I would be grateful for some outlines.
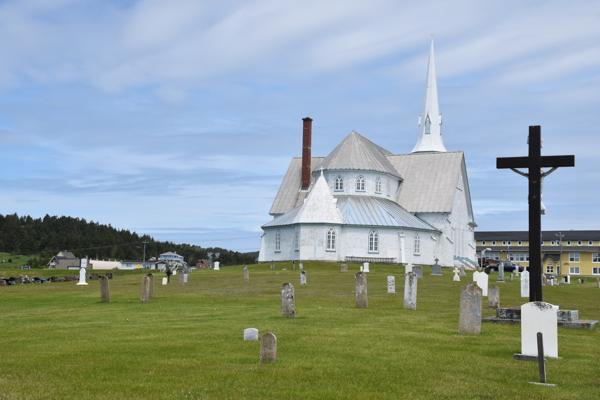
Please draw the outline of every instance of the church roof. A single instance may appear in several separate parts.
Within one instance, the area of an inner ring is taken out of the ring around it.
[[[378,146],[353,130],[322,162],[316,165],[314,170],[318,170],[322,168],[325,170],[353,170],[372,171],[386,173],[398,178],[402,178],[386,157],[392,153]]]
[[[291,161],[271,208],[269,212],[272,215],[283,214],[303,204],[303,202],[309,192],[307,191],[301,191],[301,177],[302,157],[294,157]],[[324,157],[312,157],[311,165],[314,166],[320,163]],[[309,189],[312,188],[315,178],[311,174],[311,185]],[[315,171],[314,167],[312,171]]]
[[[396,227],[413,229],[437,231],[437,229],[421,219],[415,216],[391,200],[376,197],[366,196],[336,196],[338,200],[338,207],[343,217],[343,224],[348,225],[378,227]],[[298,215],[303,206],[300,206],[274,219],[263,226],[264,228],[294,225],[298,222]]]
[[[464,155],[462,151],[440,153],[416,153],[387,156],[391,163],[404,178],[398,195],[397,202],[408,211],[413,213],[440,212],[448,213],[452,211],[453,201],[456,185],[463,166]]]
[[[330,190],[322,171],[309,195],[297,214],[294,223],[326,223],[343,224],[343,217]]]

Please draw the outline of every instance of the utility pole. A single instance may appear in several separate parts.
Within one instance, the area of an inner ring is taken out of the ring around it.
[[[559,232],[559,233],[555,235],[559,237],[560,255],[559,264],[562,271],[562,240],[564,236],[565,235],[561,233],[563,232]],[[556,271],[556,274],[560,273],[558,272],[560,271]]]
[[[143,253],[143,261],[145,264],[145,258],[146,244],[150,242],[148,241],[143,241],[142,243],[144,244]]]

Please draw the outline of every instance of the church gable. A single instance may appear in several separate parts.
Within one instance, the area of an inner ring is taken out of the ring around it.
[[[281,184],[269,213],[271,215],[281,215],[303,204],[303,202],[313,185],[314,181],[314,177],[313,176],[309,191],[301,191],[301,178],[302,158],[298,157],[293,157],[287,171]],[[324,157],[312,157],[312,164],[313,166],[321,162]]]

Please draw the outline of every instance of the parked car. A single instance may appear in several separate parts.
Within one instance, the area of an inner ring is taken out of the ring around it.
[[[524,271],[524,267],[511,263],[504,263],[504,271],[507,272],[515,272],[518,267],[518,272],[522,272]],[[491,270],[498,271],[500,263],[497,263],[493,264],[489,264],[488,267]]]

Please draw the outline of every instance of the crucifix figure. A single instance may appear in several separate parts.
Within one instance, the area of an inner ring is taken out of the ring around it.
[[[541,148],[543,144],[541,137],[541,126],[529,126],[529,135],[528,139],[529,153],[528,157],[497,157],[497,169],[510,169],[528,178],[529,184],[529,248],[530,282],[530,301],[543,301],[541,261],[541,215],[545,213],[545,208],[542,202],[543,179],[560,167],[575,167],[575,159],[574,155],[550,156],[541,156]],[[516,168],[528,168],[528,173],[521,172]],[[544,173],[542,168],[552,168]]]

